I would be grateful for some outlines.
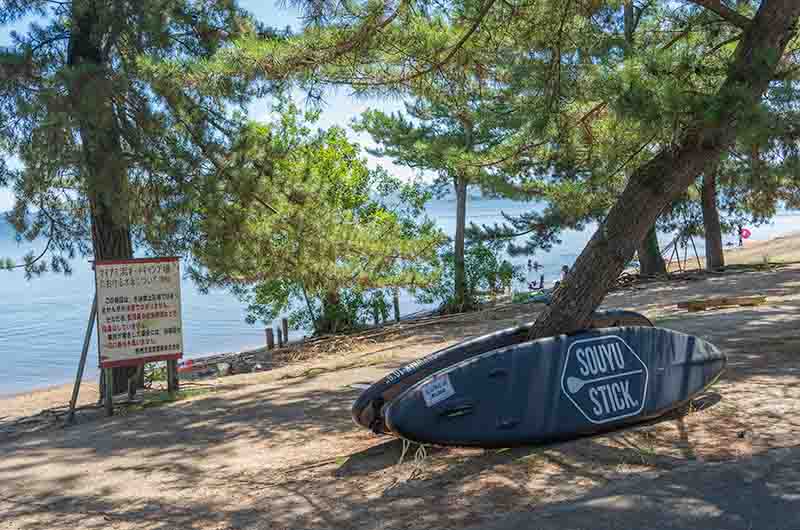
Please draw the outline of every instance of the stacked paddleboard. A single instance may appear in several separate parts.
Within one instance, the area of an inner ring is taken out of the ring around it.
[[[563,439],[603,432],[660,416],[683,405],[699,394],[718,378],[726,363],[725,356],[713,345],[696,337],[653,326],[643,315],[627,311],[609,311],[594,313],[589,329],[575,335],[563,335],[531,341],[526,339],[531,325],[515,327],[473,339],[439,351],[395,371],[366,389],[353,405],[353,418],[357,423],[378,433],[392,433],[417,443],[502,447]]]

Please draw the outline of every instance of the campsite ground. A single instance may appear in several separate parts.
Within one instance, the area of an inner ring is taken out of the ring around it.
[[[800,479],[777,471],[796,461],[800,428],[800,264],[753,268],[691,280],[653,283],[609,294],[603,307],[640,310],[660,326],[695,334],[714,342],[729,355],[729,368],[722,380],[686,414],[620,432],[555,445],[501,450],[430,448],[425,458],[415,459],[414,448],[399,465],[402,443],[390,437],[377,437],[354,426],[348,408],[360,391],[351,384],[373,381],[389,371],[442,346],[533,318],[537,305],[517,305],[399,331],[376,339],[351,340],[344,351],[262,372],[210,381],[188,399],[111,418],[86,420],[70,428],[25,429],[18,419],[66,399],[64,387],[0,400],[0,528],[112,528],[117,529],[338,528],[534,528],[540,514],[553,524],[568,513],[585,514],[586,528],[599,528],[611,512],[617,528],[625,528],[626,514],[642,513],[645,500],[671,498],[683,513],[699,514],[710,522],[739,521],[742,528],[758,528],[750,503],[776,501],[762,512],[778,521],[790,521],[773,512],[781,502],[800,504]],[[800,260],[800,235],[759,244],[728,254],[730,263],[792,262]],[[692,313],[677,308],[675,303],[693,297],[766,294],[768,304]],[[744,485],[765,482],[749,501],[724,494],[740,479]],[[611,490],[621,502],[586,504]],[[704,484],[716,494],[703,496],[694,490]],[[639,501],[623,503],[626,494]]]

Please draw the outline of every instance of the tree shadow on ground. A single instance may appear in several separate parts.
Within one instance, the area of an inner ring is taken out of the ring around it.
[[[523,512],[479,526],[484,530],[521,530],[531,528],[533,522],[538,530],[590,528],[594,530],[617,530],[648,528],[681,529],[719,528],[749,530],[756,528],[768,528],[774,530],[795,530],[800,524],[800,448],[793,447],[767,453],[733,465],[690,466],[656,477],[644,477],[596,489],[579,500],[562,501],[535,512]]]

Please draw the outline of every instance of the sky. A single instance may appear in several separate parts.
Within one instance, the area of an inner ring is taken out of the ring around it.
[[[378,101],[351,97],[348,90],[340,88],[326,94],[324,100],[325,104],[317,126],[327,128],[333,125],[339,125],[347,128],[351,120],[370,107],[386,111],[399,110],[402,106],[401,101]],[[258,0],[239,0],[242,7],[254,14],[256,18],[273,27],[282,28],[289,26],[298,31],[302,24],[300,13],[296,8],[284,4],[288,2],[277,2]],[[410,169],[394,165],[388,160],[382,160],[364,152],[369,164],[372,168],[379,164],[386,168],[389,172],[403,179],[410,179],[415,175]],[[33,19],[27,19],[10,26],[0,27],[0,46],[6,46],[11,44],[10,32],[14,30],[21,32],[25,31]],[[253,102],[250,107],[250,114],[253,119],[263,120],[269,118],[271,108],[269,98]],[[7,211],[12,207],[13,199],[10,190],[0,187],[0,212]],[[375,146],[367,134],[358,135],[350,129],[349,134],[352,140],[366,147]],[[302,94],[297,93],[298,103],[302,103]]]

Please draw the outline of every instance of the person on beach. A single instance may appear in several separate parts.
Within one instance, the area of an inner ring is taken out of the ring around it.
[[[567,265],[563,265],[561,269],[560,278],[560,280],[555,281],[553,287],[554,289],[559,287],[560,283],[564,281],[569,272],[569,268]]]
[[[534,284],[531,277],[533,267],[531,259],[529,259],[527,263],[526,283],[529,291],[533,290],[533,286]]]

